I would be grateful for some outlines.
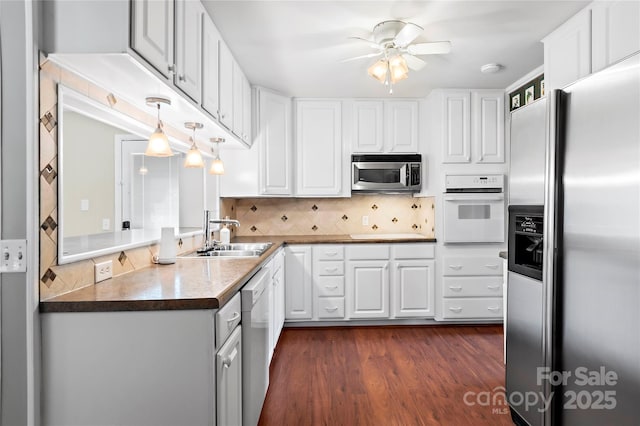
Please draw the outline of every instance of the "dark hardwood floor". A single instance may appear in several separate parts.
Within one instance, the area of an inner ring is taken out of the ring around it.
[[[503,332],[501,326],[399,326],[384,327],[290,328],[283,330],[271,366],[271,382],[259,423],[263,426],[276,425],[503,425],[512,424],[504,400]]]

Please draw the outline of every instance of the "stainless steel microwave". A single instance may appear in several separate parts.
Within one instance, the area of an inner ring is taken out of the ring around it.
[[[384,193],[412,193],[421,191],[422,160],[421,154],[369,154],[365,155],[352,155],[352,192],[369,193],[373,192]]]

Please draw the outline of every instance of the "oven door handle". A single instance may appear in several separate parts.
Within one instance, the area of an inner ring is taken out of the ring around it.
[[[444,198],[446,202],[447,201],[503,201],[504,199],[504,194],[500,193],[482,193],[462,194],[458,193],[456,194],[445,194]]]

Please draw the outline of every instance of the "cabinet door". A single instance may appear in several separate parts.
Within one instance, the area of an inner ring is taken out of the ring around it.
[[[363,319],[364,318],[389,318],[389,261],[354,261],[348,263],[347,293],[348,315],[351,318]]]
[[[332,196],[340,195],[342,188],[342,152],[341,103],[337,101],[297,101],[296,106],[296,147],[297,151],[296,174],[296,195]]]
[[[205,13],[203,19],[203,65],[202,86],[203,90],[202,101],[202,107],[216,119],[218,116],[219,104],[218,81],[219,77],[218,68],[218,44],[221,39],[218,31],[210,17]]]
[[[232,82],[233,86],[232,91],[233,126],[232,130],[235,135],[243,139],[243,102],[244,98],[243,94],[244,74],[235,59],[233,62],[233,69]]]
[[[274,301],[274,308],[275,312],[274,321],[274,347],[277,343],[284,324],[285,316],[285,271],[283,266],[279,270],[274,277],[275,288]],[[284,251],[282,255],[284,257]]]
[[[286,319],[293,320],[312,319],[312,277],[311,246],[286,246],[285,265],[285,311]]]
[[[481,163],[504,163],[504,93],[499,91],[495,92],[473,92],[472,97],[473,144],[476,151],[476,162]]]
[[[569,84],[591,73],[591,13],[590,9],[584,9],[573,17],[543,40],[544,46],[545,92],[564,87]]]
[[[370,153],[383,152],[384,148],[383,141],[384,141],[383,126],[383,101],[355,101],[353,108],[354,115],[352,152],[357,153]]]
[[[243,123],[242,140],[251,146],[252,142],[252,128],[251,115],[252,105],[251,88],[250,84],[246,76],[243,79],[242,95],[242,99],[243,111],[242,109]]]
[[[165,77],[169,77],[174,65],[174,0],[133,0],[132,5],[132,34],[131,47]]]
[[[238,326],[216,355],[216,378],[217,387],[216,391],[217,399],[217,425],[242,425],[242,345],[241,326]]]
[[[202,21],[204,9],[200,2],[187,0],[176,0],[176,32],[175,36],[176,52],[176,74],[174,78],[175,85],[194,100],[199,103],[201,99],[201,74],[202,70],[201,66],[202,50]]]
[[[229,129],[232,129],[233,125],[233,58],[229,49],[224,41],[220,40],[218,45],[219,57],[219,114],[218,114],[220,122]]]
[[[291,113],[291,99],[261,89],[257,89],[256,94],[258,109],[257,123],[258,127],[256,131],[260,152],[260,181],[261,193],[267,195],[291,195],[292,191],[291,176],[292,172]]]
[[[414,153],[418,151],[418,101],[386,101],[384,105],[385,135],[386,152],[399,153]]]
[[[443,159],[443,163],[466,163],[470,162],[470,149],[471,145],[470,140],[470,93],[467,91],[450,91],[443,93],[442,119]]]
[[[592,40],[592,71],[596,72],[627,56],[640,51],[640,1],[611,0],[604,2],[594,2],[592,13],[592,29],[593,33]]]
[[[434,284],[435,274],[434,276],[435,265],[434,261],[416,260],[408,260],[394,262],[393,269],[393,307],[394,305],[393,313],[395,317],[434,317]]]

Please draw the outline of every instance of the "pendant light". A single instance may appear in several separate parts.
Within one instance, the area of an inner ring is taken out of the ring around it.
[[[219,155],[220,148],[218,144],[226,142],[224,138],[211,138],[210,140],[215,146],[211,148],[214,155],[214,159],[213,159],[209,170],[209,174],[220,175],[224,175],[224,165]]]
[[[171,103],[170,99],[159,97],[147,97],[146,100],[147,105],[152,106],[157,105],[157,126],[153,134],[150,136],[145,155],[157,157],[165,157],[172,156],[173,154],[167,137],[162,130],[163,124],[160,118],[160,104],[165,104],[170,105]]]
[[[204,161],[202,155],[195,142],[195,135],[196,129],[200,129],[203,127],[203,123],[193,122],[187,122],[183,124],[187,128],[193,130],[193,135],[190,139],[192,143],[190,149],[186,155],[184,162],[184,168],[204,168]]]

